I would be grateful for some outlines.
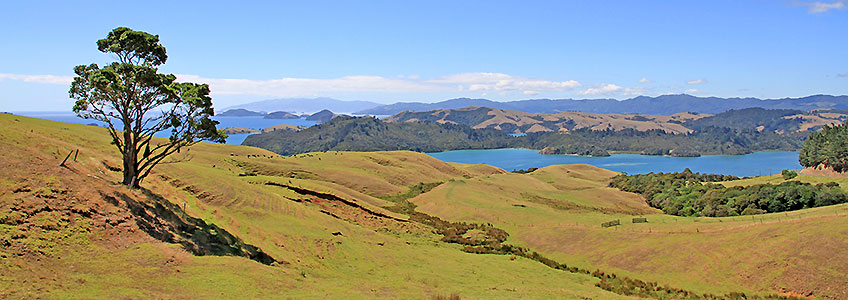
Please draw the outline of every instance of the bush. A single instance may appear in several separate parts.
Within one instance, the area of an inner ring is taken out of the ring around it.
[[[797,177],[798,175],[796,172],[788,170],[783,170],[781,173],[781,174],[784,179],[785,180],[789,180]]]

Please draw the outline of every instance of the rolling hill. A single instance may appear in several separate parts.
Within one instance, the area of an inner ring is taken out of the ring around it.
[[[799,110],[750,108],[736,110],[732,109],[715,115],[692,113],[679,113],[667,116],[632,114],[609,114],[574,112],[564,112],[552,114],[532,113],[483,107],[467,107],[458,109],[446,109],[421,112],[405,111],[384,119],[388,122],[429,122],[467,125],[473,128],[492,128],[511,133],[523,133],[568,131],[584,128],[595,130],[615,130],[634,129],[639,131],[658,130],[676,134],[690,133],[694,130],[702,130],[708,127],[724,127],[739,130],[753,130],[786,133],[814,130],[826,124],[840,124],[845,122],[848,115],[839,111],[823,110],[804,112]]]
[[[417,299],[459,297],[464,299],[527,298],[597,299],[676,298],[735,297],[776,299],[778,295],[811,295],[823,298],[846,298],[848,206],[839,205],[779,214],[723,218],[687,218],[665,215],[648,206],[640,196],[607,187],[607,180],[617,173],[585,165],[551,166],[526,174],[509,173],[490,166],[445,163],[423,154],[406,151],[376,152],[315,152],[283,157],[262,149],[235,145],[197,144],[169,163],[159,166],[140,189],[132,190],[113,184],[120,179],[120,161],[104,128],[0,114],[0,221],[0,298],[394,298]],[[620,227],[600,228],[601,222],[622,219]],[[632,217],[646,217],[649,223],[629,224]],[[800,180],[822,180],[801,175]]]
[[[468,125],[474,128],[492,128],[511,133],[522,133],[566,131],[583,128],[588,128],[594,130],[619,130],[630,128],[641,131],[652,130],[660,130],[672,133],[689,133],[691,129],[684,127],[682,123],[692,120],[710,116],[703,114],[680,113],[669,116],[659,116],[628,114],[606,114],[575,112],[565,112],[553,114],[528,113],[484,107],[468,107],[457,109],[447,109],[422,112],[405,111],[385,119],[388,122],[416,122],[420,121]]]

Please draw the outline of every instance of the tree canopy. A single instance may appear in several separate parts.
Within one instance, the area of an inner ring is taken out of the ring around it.
[[[822,166],[831,168],[837,172],[844,172],[848,171],[848,126],[842,124],[840,125],[830,126],[826,125],[819,131],[811,135],[804,143],[799,153],[799,160],[800,164],[806,167],[817,167]]]
[[[160,74],[156,67],[167,62],[166,48],[159,44],[159,36],[120,26],[111,31],[106,38],[97,41],[98,51],[114,55],[117,61],[102,67],[95,64],[75,66],[74,71],[76,75],[69,90],[70,97],[76,100],[73,110],[79,117],[97,120],[106,124],[114,144],[121,154],[123,162],[123,184],[135,187],[149,174],[153,167],[170,155],[203,140],[223,142],[226,135],[215,127],[219,123],[211,119],[214,114],[208,85],[176,81],[174,74]],[[152,136],[161,132],[168,133],[168,139],[157,139]]]

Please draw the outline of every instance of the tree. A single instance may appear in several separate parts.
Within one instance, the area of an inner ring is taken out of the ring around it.
[[[841,125],[823,126],[821,130],[810,135],[803,145],[799,153],[799,161],[802,166],[816,168],[820,166],[829,167],[838,172],[844,172],[848,171],[848,125],[842,123]]]
[[[102,68],[95,64],[75,66],[74,70],[76,74],[69,91],[70,97],[76,100],[73,110],[80,117],[105,122],[113,143],[122,155],[123,165],[123,184],[136,188],[153,168],[167,157],[203,140],[223,142],[226,135],[215,127],[219,123],[209,118],[214,115],[208,84],[184,83],[177,82],[173,74],[159,74],[157,67],[167,60],[166,50],[159,42],[159,36],[120,27],[111,31],[106,38],[97,41],[98,50],[115,56],[118,60]],[[170,133],[167,140],[152,136],[159,132]]]
[[[783,170],[781,173],[781,174],[784,179],[785,180],[789,180],[794,178],[798,176],[798,175],[796,172],[788,170]]]

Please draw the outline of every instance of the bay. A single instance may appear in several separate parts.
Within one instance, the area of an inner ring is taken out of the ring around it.
[[[699,157],[685,157],[651,156],[635,154],[613,154],[607,157],[596,157],[569,155],[540,155],[537,150],[523,149],[487,149],[485,150],[460,150],[432,153],[427,154],[442,161],[472,164],[483,163],[502,168],[508,171],[542,167],[558,164],[587,164],[606,169],[631,174],[643,174],[653,172],[680,172],[687,168],[695,172],[742,176],[759,176],[780,173],[781,169],[796,170],[801,168],[798,159],[798,152],[786,151],[769,151],[759,152],[743,155],[707,155]]]

